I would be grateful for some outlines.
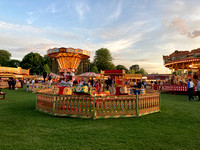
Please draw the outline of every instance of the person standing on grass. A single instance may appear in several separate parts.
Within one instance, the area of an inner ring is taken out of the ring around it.
[[[200,100],[200,79],[198,79],[197,86],[196,87],[198,99],[199,102]]]
[[[11,79],[8,80],[9,90],[11,90],[12,83]]]
[[[15,78],[13,78],[12,83],[12,90],[16,89],[15,88],[16,82]]]
[[[29,88],[29,81],[27,79],[26,84],[26,92],[28,92]]]
[[[187,85],[188,91],[188,100],[189,102],[192,98],[193,102],[194,100],[193,96],[194,92],[194,84],[190,78],[189,81]]]

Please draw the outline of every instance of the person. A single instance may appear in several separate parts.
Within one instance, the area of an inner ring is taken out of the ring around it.
[[[32,84],[31,89],[32,93],[33,91],[33,89],[35,81],[33,77],[31,84]]]
[[[137,87],[136,81],[133,82],[133,87]]]
[[[12,81],[12,90],[14,90],[15,89],[16,81],[14,78]]]
[[[101,90],[101,83],[99,79],[95,84],[95,87],[98,92],[102,91]]]
[[[112,85],[112,81],[111,77],[108,77],[108,80],[106,80],[106,89],[109,90],[109,87],[113,86]]]
[[[48,85],[51,86],[52,79],[50,75],[49,74],[48,81]]]
[[[161,91],[164,84],[163,81],[161,81],[160,84],[160,89]]]
[[[197,86],[196,87],[197,93],[198,101],[200,101],[200,79],[198,79]]]
[[[79,83],[79,85],[83,85],[84,84],[84,80],[82,79]]]
[[[194,100],[193,96],[194,92],[194,84],[190,78],[189,81],[187,85],[188,91],[188,100],[189,102],[192,98],[193,102]]]
[[[27,79],[26,84],[26,92],[28,92],[29,88],[29,81]]]
[[[92,87],[94,87],[94,81],[93,77],[90,81],[91,88]]]
[[[78,85],[78,84],[77,80],[74,80],[73,82],[73,86]]]
[[[12,83],[11,79],[8,80],[9,90],[11,90]]]
[[[153,85],[153,89],[156,90],[157,90],[157,82],[155,81]]]
[[[68,79],[65,85],[67,86],[65,87],[72,87],[72,85],[69,79]]]
[[[141,88],[141,82],[140,79],[137,83],[137,88]]]
[[[20,81],[21,85],[21,88],[23,88],[23,87],[24,82],[22,78]]]
[[[146,90],[146,85],[147,85],[146,81],[144,81],[144,87]]]

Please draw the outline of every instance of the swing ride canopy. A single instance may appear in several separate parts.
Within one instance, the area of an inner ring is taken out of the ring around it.
[[[51,57],[56,59],[59,65],[60,71],[61,72],[75,72],[81,60],[86,59],[88,59],[90,56],[90,52],[86,50],[70,48],[66,48],[63,47],[59,48],[55,48],[47,50],[47,56]]]

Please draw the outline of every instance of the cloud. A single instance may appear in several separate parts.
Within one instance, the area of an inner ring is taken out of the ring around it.
[[[84,2],[80,1],[75,4],[75,8],[77,12],[79,15],[80,20],[83,20],[85,18],[85,14],[90,11],[90,7]]]
[[[55,7],[55,4],[53,3],[49,5],[46,10],[52,13],[56,13],[58,11]]]
[[[32,24],[34,22],[32,20],[28,19],[26,19],[26,21],[28,24]]]
[[[47,49],[55,47],[63,47],[61,46],[67,47],[71,47],[70,43],[72,43],[77,40],[80,41],[80,37],[76,34],[64,31],[61,31],[50,28],[37,28],[29,26],[13,24],[4,22],[0,22],[0,42],[1,48],[8,50],[12,52],[12,56],[16,59],[22,59],[22,58],[25,54],[26,53],[33,51],[33,52],[37,52],[43,55],[45,54]],[[59,38],[63,40],[55,40]],[[19,56],[19,54],[20,53],[23,55]]]
[[[199,36],[200,36],[200,30],[197,30],[190,32],[187,25],[186,24],[184,19],[179,17],[180,18],[177,18],[172,21],[170,26],[173,28],[175,28],[180,34],[185,35],[190,38],[195,38]]]
[[[146,32],[146,30],[142,29],[143,27],[149,23],[150,22],[146,20],[144,21],[138,21],[126,23],[124,23],[119,26],[110,26],[102,28],[100,28],[96,29],[95,34],[101,38],[105,40],[116,39],[121,39],[122,37],[126,37],[132,35],[136,33]]]
[[[130,37],[120,38],[122,39],[111,41],[109,41],[104,44],[104,47],[108,48],[111,52],[120,52],[120,53],[126,50],[132,48],[135,43],[139,42],[142,38],[141,34],[136,34],[138,35],[134,35]]]
[[[122,7],[121,4],[122,6],[121,2],[119,2],[115,10],[116,11],[112,11],[114,12],[109,16],[108,15],[107,20],[111,22],[117,20],[120,15],[122,11]]]
[[[31,15],[35,14],[33,13],[35,12],[29,12],[26,14]]]

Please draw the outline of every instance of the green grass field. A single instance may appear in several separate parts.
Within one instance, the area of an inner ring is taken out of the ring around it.
[[[7,93],[5,100],[0,100],[0,149],[4,150],[9,149],[70,149],[140,149],[200,149],[200,102],[188,102],[186,96],[180,95],[175,95],[161,94],[161,113],[157,113],[136,118],[107,119],[97,120],[86,119],[66,118],[53,117],[47,114],[35,110],[35,103],[36,95],[32,93],[26,93],[25,89],[21,89],[13,91],[6,90],[2,90]]]

